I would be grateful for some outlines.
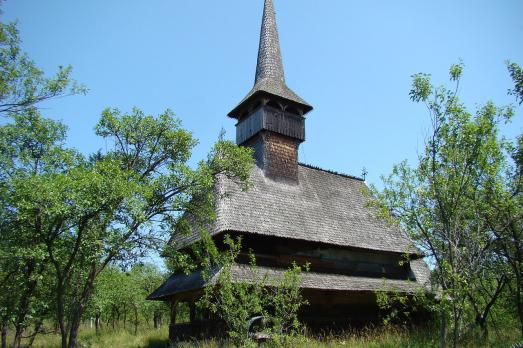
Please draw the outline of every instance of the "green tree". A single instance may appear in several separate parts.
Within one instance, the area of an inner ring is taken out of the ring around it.
[[[308,305],[308,301],[303,298],[301,291],[302,277],[302,273],[309,271],[309,265],[300,266],[293,262],[280,279],[273,279],[269,281],[271,285],[264,288],[264,293],[265,305],[269,313],[271,313],[275,323],[274,331],[286,335],[293,335],[299,333],[302,327],[298,317],[299,312],[302,307]]]
[[[7,24],[0,23],[0,115],[5,115],[11,113],[19,113],[35,107],[40,102],[57,97],[87,92],[86,87],[78,84],[69,77],[72,70],[70,66],[64,67],[60,66],[55,76],[51,78],[45,77],[44,72],[38,68],[35,64],[20,48],[21,39],[15,22]]]
[[[520,134],[513,143],[506,143],[507,152],[512,160],[505,168],[504,176],[491,178],[488,182],[481,198],[477,201],[476,210],[478,215],[495,235],[495,248],[500,257],[506,261],[507,276],[511,281],[507,284],[514,302],[521,325],[521,335],[523,339],[523,231],[523,134]],[[509,93],[515,96],[520,105],[523,101],[523,76],[522,69],[515,63],[508,62],[507,66],[515,86]]]
[[[102,319],[105,315],[107,325],[110,321],[113,329],[115,329],[116,323],[120,318],[125,308],[125,304],[124,300],[126,295],[126,287],[128,280],[124,273],[117,267],[112,265],[107,267],[100,273],[95,282],[93,293],[86,311],[87,316],[94,319],[96,333],[101,329]]]
[[[165,281],[165,275],[161,273],[155,265],[147,264],[135,264],[128,273],[115,266],[106,267],[96,279],[92,297],[89,301],[89,305],[86,314],[86,318],[94,319],[95,328],[97,333],[102,330],[102,323],[105,322],[105,329],[111,325],[114,331],[117,323],[120,327],[120,319],[130,318],[136,335],[139,326],[145,322],[149,328],[152,319],[155,328],[159,328],[163,317],[168,313],[169,308],[164,302],[150,301],[146,300],[147,296]]]
[[[430,114],[432,128],[419,157],[417,166],[411,167],[405,162],[395,166],[391,175],[384,179],[384,189],[377,193],[384,216],[393,216],[408,233],[416,245],[426,253],[434,267],[432,279],[440,298],[437,306],[441,321],[442,341],[446,341],[446,327],[450,325],[453,345],[457,345],[469,322],[476,322],[487,333],[486,319],[507,281],[506,264],[504,258],[499,256],[493,247],[496,240],[489,227],[478,213],[478,204],[493,182],[500,183],[506,182],[507,155],[507,141],[499,136],[499,123],[510,121],[513,113],[511,108],[499,108],[489,101],[472,115],[460,101],[457,94],[463,66],[457,63],[450,68],[450,79],[456,86],[450,90],[443,87],[433,88],[428,74],[414,74],[410,96],[413,101],[425,104]]]
[[[250,152],[225,141],[217,142],[209,160],[200,162],[196,169],[191,169],[187,163],[196,142],[169,110],[157,117],[146,115],[136,108],[129,114],[109,109],[104,112],[96,129],[97,134],[113,142],[115,147],[106,154],[98,154],[67,172],[54,175],[36,187],[30,188],[26,202],[47,209],[30,219],[41,218],[45,227],[44,240],[48,257],[54,268],[56,283],[57,317],[62,335],[62,347],[74,347],[82,317],[94,286],[95,279],[108,264],[115,262],[128,262],[139,258],[147,251],[165,242],[166,236],[176,222],[179,215],[186,211],[193,197],[210,197],[215,175],[222,173],[239,178],[247,178],[252,162]]]
[[[152,248],[158,247],[182,213],[190,209],[193,214],[203,213],[211,203],[214,176],[222,173],[243,182],[247,180],[253,162],[250,151],[223,140],[215,145],[207,161],[203,161],[194,169],[187,164],[196,142],[169,110],[158,117],[148,116],[136,108],[128,115],[116,110],[105,110],[96,129],[96,133],[114,144],[111,152],[95,154],[88,158],[64,146],[66,130],[62,124],[42,118],[37,111],[38,103],[54,97],[85,92],[85,88],[69,79],[71,67],[60,68],[55,77],[47,78],[19,48],[20,42],[15,24],[0,24],[0,113],[8,118],[8,123],[1,126],[0,184],[2,237],[0,244],[0,288],[11,296],[1,299],[0,318],[2,337],[6,336],[8,322],[15,323],[15,346],[19,346],[22,335],[34,314],[54,310],[62,336],[62,347],[74,347],[80,324],[97,277],[107,265],[115,263],[132,263]],[[43,293],[55,295],[49,303],[40,301]],[[51,287],[52,291],[46,291],[39,285]]]
[[[203,297],[198,301],[198,306],[208,310],[222,320],[226,324],[228,333],[231,338],[240,344],[244,344],[249,340],[248,333],[248,322],[254,315],[264,315],[263,298],[263,287],[261,279],[250,282],[238,282],[233,276],[232,269],[241,250],[241,239],[234,240],[228,235],[223,239],[227,249],[220,253],[215,249],[210,252],[215,256],[208,265],[209,266],[204,272],[204,276],[210,284],[204,290]],[[254,272],[255,264],[250,264],[251,268]],[[216,273],[218,278],[212,280]]]
[[[31,299],[35,299],[36,280],[40,279],[45,270],[53,273],[54,305],[64,347],[74,347],[80,323],[93,290],[96,278],[108,264],[119,262],[131,262],[164,242],[177,218],[190,206],[193,213],[198,213],[191,197],[199,197],[203,207],[204,197],[212,197],[213,177],[219,173],[246,180],[253,161],[249,151],[225,141],[218,142],[208,160],[200,162],[196,169],[191,169],[187,164],[192,148],[196,142],[189,133],[181,128],[179,121],[168,111],[158,117],[148,116],[136,109],[130,114],[123,114],[115,110],[106,110],[97,128],[98,134],[114,141],[114,149],[105,154],[97,154],[88,160],[73,151],[64,149],[61,142],[65,136],[65,129],[54,122],[43,119],[36,113],[31,120],[24,116],[17,122],[4,126],[1,130],[14,135],[2,137],[4,148],[17,155],[6,158],[3,167],[10,179],[4,182],[5,206],[3,212],[10,218],[2,219],[12,238],[3,250],[8,254],[14,251],[7,247],[17,248],[16,254],[31,253],[29,267],[16,267],[13,275],[27,280],[27,289],[20,293],[21,306],[13,306],[20,314],[14,320],[21,336]],[[24,163],[27,152],[31,161]],[[45,158],[37,153],[44,150]]]
[[[161,272],[156,266],[149,264],[143,264],[145,265],[140,265],[133,270],[137,271],[139,275],[138,280],[138,286],[145,295],[142,299],[141,309],[143,318],[150,328],[150,322],[152,319],[154,329],[158,329],[162,326],[163,318],[168,315],[170,309],[166,302],[160,301],[152,301],[146,300],[147,296],[160,286],[161,286],[166,279],[167,274]]]
[[[66,165],[61,156],[67,156],[61,147],[65,127],[59,123],[43,119],[37,112],[38,103],[52,98],[87,92],[86,88],[78,84],[70,78],[71,67],[60,67],[54,77],[47,77],[20,48],[20,39],[16,23],[0,24],[0,114],[6,118],[9,123],[1,126],[0,133],[0,196],[1,200],[0,225],[2,234],[0,240],[0,289],[5,295],[0,302],[0,325],[2,334],[1,347],[7,346],[6,340],[8,323],[13,322],[15,329],[14,347],[19,346],[23,331],[30,323],[30,317],[40,316],[47,312],[51,306],[43,294],[42,281],[46,275],[45,258],[41,244],[31,239],[30,230],[17,226],[17,216],[11,195],[13,188],[33,175],[39,175],[45,171],[51,171],[55,161],[57,166]]]
[[[520,105],[523,103],[523,71],[517,63],[508,61],[507,66],[509,73],[514,83],[514,88],[509,90],[509,94],[515,96]]]
[[[45,292],[41,286],[50,286],[49,282],[42,282],[49,276],[48,259],[46,255],[45,245],[35,232],[41,229],[41,221],[32,218],[28,210],[36,211],[43,208],[26,199],[35,193],[30,190],[39,188],[40,178],[49,176],[56,171],[60,171],[76,163],[78,156],[75,152],[62,148],[65,137],[65,127],[58,122],[44,119],[33,109],[28,109],[22,114],[12,114],[10,117],[13,121],[0,127],[0,194],[2,198],[1,220],[2,236],[0,243],[0,256],[2,280],[0,287],[3,293],[10,296],[2,296],[2,324],[5,330],[8,321],[13,322],[15,329],[14,347],[19,346],[23,332],[36,312],[51,307],[49,299],[41,295]]]
[[[299,310],[308,303],[303,297],[301,291],[302,271],[308,271],[308,265],[301,267],[294,263],[290,267],[281,277],[271,277],[256,266],[255,256],[251,253],[249,265],[244,265],[240,267],[249,267],[250,279],[246,281],[235,277],[233,268],[238,266],[237,259],[242,249],[240,236],[235,240],[228,235],[224,237],[224,249],[220,251],[208,236],[203,243],[209,252],[204,254],[203,275],[209,284],[204,288],[203,295],[197,303],[199,307],[207,310],[225,323],[229,337],[238,344],[245,345],[250,341],[249,332],[250,319],[259,315],[269,322],[272,327],[268,328],[276,343],[281,343],[281,339],[299,332],[301,325],[298,319]]]

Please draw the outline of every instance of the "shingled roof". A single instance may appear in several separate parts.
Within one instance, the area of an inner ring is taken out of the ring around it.
[[[312,107],[289,88],[286,86],[280,47],[274,8],[272,0],[266,0],[265,2],[261,30],[257,64],[254,87],[247,95],[229,114],[230,117],[239,118],[239,114],[243,108],[243,105],[260,93],[265,93],[291,101],[301,105],[305,113],[313,109]]]
[[[302,282],[300,286],[303,289],[332,290],[343,291],[397,291],[411,293],[415,292],[419,287],[430,291],[429,276],[430,272],[426,264],[422,259],[410,261],[411,267],[415,280],[403,280],[354,276],[329,273],[305,272],[302,275]],[[214,285],[217,281],[219,270],[213,270],[208,281],[205,281],[199,270],[189,275],[181,273],[174,274],[159,288],[149,295],[148,300],[163,300],[175,294],[196,290],[200,289],[207,285]],[[234,264],[231,269],[232,280],[239,282],[249,282],[265,280],[265,285],[274,285],[284,274],[285,270],[278,268],[260,267],[252,268],[248,265]]]
[[[298,167],[298,181],[294,184],[276,181],[266,177],[261,169],[255,166],[250,176],[254,186],[247,191],[241,191],[235,183],[225,177],[219,177],[217,185],[217,193],[221,198],[217,201],[216,220],[210,230],[212,235],[230,232],[241,232],[323,243],[338,246],[397,253],[419,253],[412,245],[407,236],[399,228],[389,225],[373,216],[367,205],[369,198],[363,193],[367,188],[365,183],[360,179],[326,171],[301,164]],[[194,232],[189,235],[175,234],[171,242],[178,248],[183,248],[199,239],[199,234]]]

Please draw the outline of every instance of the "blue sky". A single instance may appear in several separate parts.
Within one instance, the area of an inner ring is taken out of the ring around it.
[[[307,140],[300,148],[300,160],[325,168],[359,176],[363,167],[368,169],[368,182],[380,185],[379,175],[390,173],[392,165],[404,159],[415,160],[428,130],[428,115],[424,108],[409,101],[410,76],[417,72],[432,73],[435,84],[448,83],[448,67],[462,58],[465,66],[460,95],[472,110],[490,99],[501,106],[515,101],[505,93],[512,86],[503,61],[510,59],[523,66],[523,0],[494,1],[423,1],[275,0],[287,84],[315,108],[306,121]],[[126,111],[136,106],[148,113],[157,114],[170,107],[200,142],[194,153],[194,161],[204,158],[223,126],[229,139],[235,139],[234,121],[225,116],[245,95],[253,85],[263,0],[204,1],[200,0],[151,0],[147,1],[115,0],[72,1],[68,0],[7,0],[3,5],[3,21],[18,19],[24,48],[40,67],[50,74],[60,65],[72,64],[74,78],[90,87],[89,95],[59,99],[45,104],[44,114],[61,120],[69,126],[69,144],[88,154],[107,145],[94,135],[93,129],[104,107],[116,107]],[[520,107],[513,124],[504,128],[505,135],[512,136],[522,131],[522,116]]]

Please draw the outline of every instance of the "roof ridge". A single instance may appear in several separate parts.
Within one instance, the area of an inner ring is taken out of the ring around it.
[[[314,165],[308,164],[301,162],[297,163],[304,167],[329,173],[335,175],[352,179],[364,182],[366,181],[363,178],[343,173],[342,173],[332,170],[325,169]]]

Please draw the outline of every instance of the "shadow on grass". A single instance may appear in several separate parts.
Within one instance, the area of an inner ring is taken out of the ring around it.
[[[156,338],[149,338],[144,348],[167,348],[169,343],[168,340],[164,339]]]

